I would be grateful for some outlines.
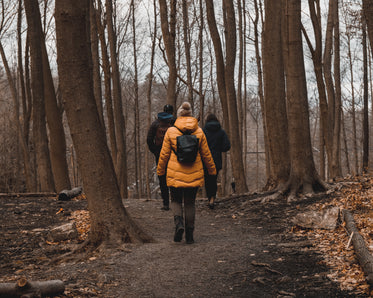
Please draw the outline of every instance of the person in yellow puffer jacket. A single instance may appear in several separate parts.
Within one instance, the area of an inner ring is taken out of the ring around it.
[[[216,171],[215,164],[209,149],[206,137],[202,130],[198,125],[198,120],[192,116],[191,106],[189,102],[184,102],[177,111],[177,118],[174,124],[175,127],[170,127],[165,134],[157,168],[157,176],[163,176],[167,172],[166,180],[171,193],[171,209],[173,210],[175,226],[174,242],[181,242],[184,231],[184,224],[183,213],[185,213],[185,235],[186,243],[190,244],[194,243],[193,235],[195,216],[195,200],[198,188],[204,186],[204,174],[203,163],[207,169],[210,175],[216,175]],[[177,146],[177,137],[188,130],[199,139],[199,150],[195,162],[188,164],[179,162],[175,153]],[[183,211],[183,200],[185,210]]]

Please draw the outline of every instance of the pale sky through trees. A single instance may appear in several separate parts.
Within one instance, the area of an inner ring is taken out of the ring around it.
[[[149,69],[151,38],[153,27],[153,0],[137,1],[136,11],[138,60],[139,68],[139,82],[144,82]],[[119,55],[122,80],[131,80],[133,73],[133,53],[131,41],[132,32],[126,22],[128,18],[129,1],[117,0],[117,7],[118,11],[117,16]],[[340,1],[341,50],[341,65],[343,97],[349,97],[351,92],[349,77],[346,49],[345,26],[346,21],[349,26],[359,26],[357,17],[360,10],[360,2],[353,1]],[[250,93],[257,94],[257,78],[254,46],[252,41],[253,37],[253,25],[250,20],[253,16],[252,1],[247,1],[247,12],[247,71],[246,76]],[[12,11],[6,15],[7,25],[1,33],[1,39],[11,66],[15,64],[17,43],[16,32],[16,9],[15,1],[7,0],[4,5],[15,5]],[[54,21],[53,15],[54,9],[54,1],[48,1],[45,20],[43,14],[45,10],[43,0],[40,4],[40,10],[42,14],[42,24],[46,26],[48,52],[53,74],[57,75]],[[352,35],[352,50],[354,58],[355,86],[357,96],[361,97],[362,66],[361,33],[357,27],[356,33]],[[311,103],[317,93],[312,63],[307,45],[304,41],[304,48],[307,76],[308,92]],[[167,75],[167,67],[159,47],[156,47],[155,72],[156,80],[165,79]],[[313,35],[308,12],[308,1],[302,0],[302,21],[312,41]],[[191,28],[192,39],[191,49],[192,59],[196,58],[196,43],[198,36],[198,28]],[[328,0],[321,1],[323,35],[325,37],[326,18],[328,10]],[[206,64],[210,63],[208,51],[211,41],[205,28],[204,36],[205,40]],[[354,12],[355,20],[345,16],[342,6],[346,6],[349,10]],[[219,1],[215,1],[216,18],[219,18]],[[23,44],[25,40],[26,21],[23,19]],[[182,69],[179,74],[183,77],[187,75]],[[180,58],[183,59],[183,49],[181,49]],[[159,24],[157,35],[161,34]],[[223,24],[218,20],[218,26]],[[181,66],[185,65],[181,59]],[[224,29],[220,29],[221,35]],[[194,18],[191,14],[190,19]]]

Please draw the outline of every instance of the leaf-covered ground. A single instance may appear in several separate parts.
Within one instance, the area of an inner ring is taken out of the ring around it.
[[[124,204],[133,218],[156,239],[156,243],[141,245],[126,245],[116,251],[98,251],[85,256],[76,261],[67,260],[55,263],[50,261],[73,249],[85,239],[89,228],[89,218],[85,196],[66,202],[60,202],[53,198],[0,198],[0,220],[1,226],[0,245],[0,282],[14,282],[23,277],[33,280],[42,280],[60,279],[65,283],[66,291],[61,297],[368,297],[371,292],[354,254],[353,245],[348,245],[349,237],[343,224],[333,231],[317,229],[303,229],[293,225],[292,218],[299,213],[310,209],[321,210],[330,206],[336,206],[353,211],[358,227],[365,238],[368,246],[373,246],[371,242],[372,230],[371,177],[360,177],[341,182],[335,186],[337,190],[328,195],[304,199],[288,204],[285,199],[262,204],[257,201],[261,194],[217,199],[217,207],[213,211],[207,208],[205,199],[201,198],[197,200],[195,244],[173,243],[173,223],[171,211],[160,211],[161,200],[125,200]],[[75,221],[80,234],[79,238],[62,242],[54,242],[47,239],[50,228],[68,221]]]

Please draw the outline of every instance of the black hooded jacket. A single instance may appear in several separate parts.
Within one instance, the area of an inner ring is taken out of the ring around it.
[[[206,123],[203,129],[206,136],[207,140],[212,156],[214,160],[217,171],[222,170],[222,152],[226,152],[231,149],[231,145],[229,139],[225,131],[221,127],[220,122],[212,120]]]

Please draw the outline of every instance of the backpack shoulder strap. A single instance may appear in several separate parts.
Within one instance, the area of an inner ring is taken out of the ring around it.
[[[183,134],[184,134],[184,132],[176,126],[174,125],[172,126],[176,128]]]

